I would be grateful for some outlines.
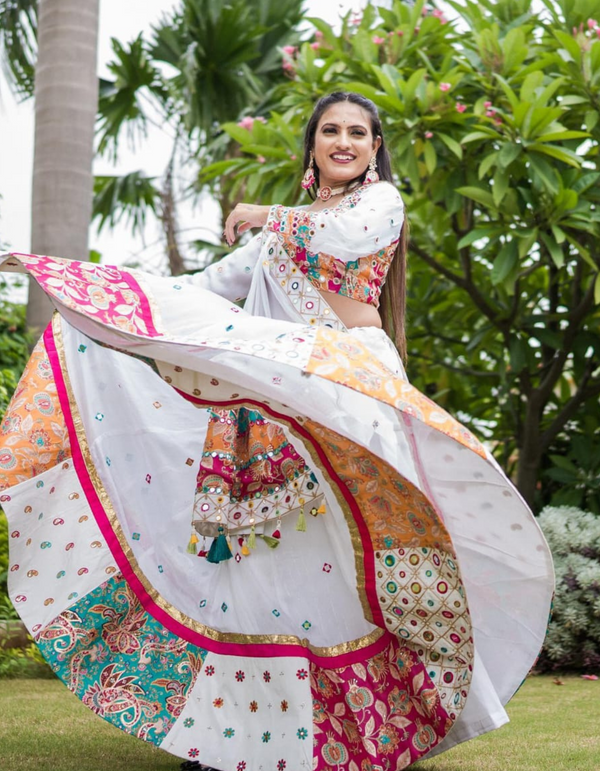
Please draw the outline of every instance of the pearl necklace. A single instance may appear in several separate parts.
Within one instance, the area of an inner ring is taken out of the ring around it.
[[[319,187],[317,191],[317,198],[318,198],[325,202],[329,200],[333,196],[343,193],[349,193],[360,186],[360,181],[356,181],[350,185],[343,185],[338,187],[332,188],[328,186]]]

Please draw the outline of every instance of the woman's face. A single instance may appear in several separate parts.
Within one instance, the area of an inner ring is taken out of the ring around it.
[[[334,104],[323,113],[316,128],[314,152],[315,161],[320,173],[320,186],[334,187],[348,182],[360,176],[367,168],[372,154],[377,151],[381,143],[381,137],[373,137],[371,127],[371,119],[368,113],[358,105],[348,101],[342,101]]]

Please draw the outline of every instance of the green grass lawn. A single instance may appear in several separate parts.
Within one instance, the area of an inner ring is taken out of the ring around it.
[[[61,683],[53,680],[0,680],[0,771],[172,771],[178,771],[180,760],[123,733],[91,713]],[[550,677],[535,677],[528,680],[509,706],[510,724],[496,731],[461,745],[438,757],[412,767],[419,771],[600,771],[600,681],[592,682],[576,677],[564,677],[562,686],[555,685]]]

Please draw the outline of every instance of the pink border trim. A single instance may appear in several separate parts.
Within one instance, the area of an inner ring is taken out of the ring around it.
[[[129,288],[137,293],[140,298],[140,308],[141,316],[146,325],[148,337],[159,337],[164,336],[155,326],[151,307],[145,292],[132,274],[128,271],[124,271],[117,266],[104,265],[105,268],[113,268],[118,271],[121,277],[127,284]],[[65,258],[56,258],[43,255],[37,255],[13,252],[10,255],[19,259],[43,290],[54,298],[55,302],[60,303],[60,300],[56,299],[51,290],[46,289],[45,284],[37,277],[34,265],[30,267],[26,258],[34,258],[42,260],[57,260],[65,263]],[[73,260],[66,261],[76,265],[82,265],[81,261]]]
[[[297,429],[314,447],[347,501],[357,523],[363,544],[365,558],[366,592],[375,623],[383,628],[384,634],[375,643],[362,649],[335,657],[318,656],[302,645],[249,644],[229,643],[215,641],[186,627],[157,605],[147,592],[133,570],[113,530],[92,482],[78,442],[65,383],[51,325],[44,332],[44,341],[55,380],[59,399],[70,438],[73,462],[84,493],[96,520],[124,578],[129,584],[145,610],[174,634],[197,646],[218,654],[256,657],[260,658],[290,656],[299,656],[307,659],[315,665],[330,668],[342,667],[368,659],[384,650],[389,643],[389,636],[383,624],[383,617],[377,601],[374,576],[374,555],[367,528],[354,499],[329,464],[321,448],[301,426],[294,424]],[[256,403],[257,408],[267,412],[274,417],[290,420],[287,416],[280,415],[273,410],[260,403]],[[250,402],[254,404],[252,400],[228,401],[224,406]],[[179,392],[186,399],[202,404],[201,400]]]

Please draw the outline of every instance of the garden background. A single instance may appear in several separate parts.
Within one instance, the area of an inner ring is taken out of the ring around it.
[[[368,3],[333,27],[320,19],[305,17],[300,0],[183,0],[147,33],[129,41],[114,40],[108,78],[97,81],[93,45],[80,53],[92,63],[88,105],[71,105],[88,113],[90,143],[55,170],[59,180],[77,177],[75,219],[53,228],[70,202],[60,194],[44,199],[60,182],[48,182],[43,153],[60,157],[60,128],[43,120],[43,110],[60,86],[60,70],[40,66],[35,79],[36,62],[55,62],[64,43],[52,23],[58,13],[88,25],[82,43],[93,39],[99,0],[0,0],[0,51],[14,89],[24,98],[35,95],[37,113],[31,251],[85,257],[89,225],[107,229],[124,220],[139,239],[151,220],[161,227],[164,259],[151,269],[174,274],[195,270],[227,252],[217,236],[200,238],[178,225],[181,214],[209,193],[225,216],[238,201],[294,204],[301,201],[302,129],[317,97],[335,89],[355,90],[371,98],[380,109],[398,183],[408,208],[411,232],[408,292],[408,374],[411,381],[483,439],[533,508],[553,550],[558,575],[555,609],[537,671],[553,673],[541,683],[553,697],[554,678],[581,695],[572,705],[599,698],[593,677],[600,672],[600,211],[600,26],[597,0],[524,0]],[[4,410],[23,368],[34,336],[49,312],[34,293],[27,307],[9,301],[15,291],[3,282],[0,293],[0,412]],[[9,533],[4,516],[0,514],[0,677],[25,677],[48,672],[33,645],[25,645],[7,594]],[[117,174],[124,145],[142,147],[149,123],[163,125],[172,147],[163,175]],[[90,178],[93,154],[115,163],[115,173]],[[586,769],[600,767],[599,743],[576,765],[553,766]],[[111,256],[91,252],[89,258],[111,262]],[[68,122],[70,105],[63,105],[61,119]],[[84,189],[94,187],[93,202]]]

